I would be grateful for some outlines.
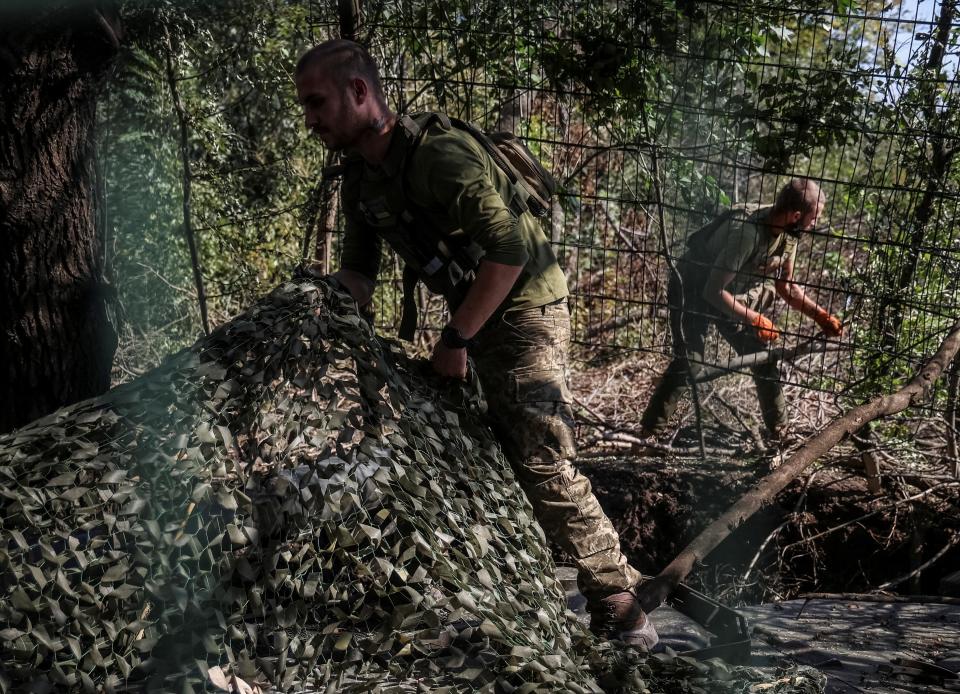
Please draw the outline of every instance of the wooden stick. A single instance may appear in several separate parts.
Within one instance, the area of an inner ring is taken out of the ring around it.
[[[638,587],[638,595],[644,610],[650,612],[661,604],[691,571],[697,562],[701,561],[729,535],[740,526],[762,506],[770,501],[796,477],[845,437],[863,428],[865,424],[879,418],[897,413],[924,400],[932,387],[960,349],[960,320],[954,326],[935,354],[917,375],[904,387],[894,393],[882,396],[855,408],[831,422],[820,434],[809,440],[780,467],[766,477],[703,531],[652,580]]]
[[[953,536],[944,547],[928,560],[917,567],[909,573],[880,585],[877,589],[884,590],[904,582],[917,576],[930,566],[937,561],[948,551],[960,541],[960,536]]]
[[[843,346],[837,343],[824,343],[818,340],[810,339],[790,349],[782,348],[762,351],[749,354],[730,360],[724,364],[701,367],[696,379],[698,383],[709,381],[730,373],[740,371],[746,368],[762,365],[777,360],[789,361],[804,356],[844,350]]]
[[[926,603],[937,604],[960,605],[960,598],[932,595],[907,595],[864,593],[820,593],[816,592],[801,595],[794,599],[812,600],[816,599],[892,603]]]
[[[809,537],[795,541],[783,547],[781,551],[785,552],[795,546],[808,543],[860,522],[866,519],[883,512],[920,499],[942,489],[956,487],[960,483],[954,482],[949,482],[936,485],[914,495],[904,498],[885,506],[881,507],[850,520],[835,526]]]
[[[858,433],[852,435],[855,446],[861,453],[861,462],[864,468],[869,492],[876,495],[882,493],[882,488],[880,478],[880,466],[878,458],[875,454],[875,446],[872,445],[872,428],[868,422]]]
[[[681,456],[690,455],[692,451],[699,453],[700,448],[679,448],[638,437],[629,433],[620,431],[613,431],[604,434],[599,441],[614,444],[625,444],[629,446],[628,451],[637,452],[653,450],[659,452]],[[729,455],[735,453],[737,449],[725,448],[707,448],[711,454]]]

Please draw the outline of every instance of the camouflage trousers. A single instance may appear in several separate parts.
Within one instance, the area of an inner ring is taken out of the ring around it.
[[[572,400],[568,385],[568,355],[570,336],[570,318],[565,300],[548,306],[510,312],[489,322],[478,334],[478,346],[472,354],[487,403],[492,425],[544,532],[572,557],[578,568],[578,582],[581,592],[591,601],[636,586],[641,575],[628,564],[620,548],[619,536],[594,495],[589,480],[574,467],[571,461],[576,454]]]

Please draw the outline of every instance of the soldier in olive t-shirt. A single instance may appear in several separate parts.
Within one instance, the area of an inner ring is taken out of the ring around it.
[[[391,139],[383,164],[373,168],[357,157],[346,165],[342,198],[346,227],[342,243],[341,266],[374,279],[378,276],[382,240],[395,248],[404,245],[397,212],[409,211],[415,218],[409,225],[414,233],[425,226],[461,245],[473,242],[482,250],[484,260],[523,268],[504,301],[497,308],[498,313],[553,304],[568,296],[566,280],[539,222],[517,202],[515,211],[503,203],[516,195],[511,182],[469,133],[434,120],[421,135],[414,119],[401,118]],[[410,161],[405,161],[408,138],[420,136]],[[463,297],[448,296],[454,311]],[[404,134],[403,128],[415,131]]]
[[[594,632],[649,647],[656,643],[657,635],[635,595],[641,577],[621,552],[618,534],[601,508],[586,477],[571,464],[575,454],[572,401],[566,379],[570,329],[565,278],[543,232],[508,179],[474,138],[452,126],[446,117],[398,118],[386,106],[375,65],[366,50],[350,41],[334,40],[317,46],[302,57],[296,69],[296,87],[307,125],[329,148],[349,152],[343,175],[342,201],[346,223],[340,270],[334,276],[362,306],[370,301],[378,274],[382,241],[386,241],[429,288],[448,297],[452,316],[434,347],[432,364],[440,376],[464,378],[469,348],[487,401],[491,422],[546,535],[566,551],[577,566],[579,587],[587,599]]]
[[[762,351],[779,337],[779,332],[766,315],[777,296],[816,321],[828,336],[840,336],[840,322],[809,297],[792,278],[799,233],[813,227],[823,207],[824,197],[817,184],[806,179],[794,179],[781,190],[774,206],[732,210],[689,240],[687,253],[677,263],[683,290],[673,276],[667,290],[675,355],[650,400],[641,420],[645,435],[656,436],[662,434],[691,376],[695,379],[704,361],[704,341],[709,325],[713,324],[740,355]],[[752,367],[762,418],[771,436],[780,441],[787,435],[788,419],[776,360]]]

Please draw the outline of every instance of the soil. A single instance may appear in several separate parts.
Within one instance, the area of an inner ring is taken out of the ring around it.
[[[946,432],[940,415],[916,412],[876,425],[874,439],[882,465],[882,492],[869,493],[858,451],[849,442],[840,444],[725,540],[689,578],[686,583],[734,606],[788,599],[809,593],[869,592],[928,563],[918,576],[887,588],[891,593],[941,595],[941,578],[960,570],[960,533],[960,480],[953,478],[945,461]],[[673,420],[673,434],[658,441],[660,454],[652,457],[609,452],[630,449],[618,436],[640,436],[640,416],[666,360],[660,355],[640,352],[624,357],[601,358],[581,353],[572,380],[579,426],[580,469],[590,478],[600,502],[621,534],[622,547],[632,564],[648,575],[657,573],[692,539],[778,463],[764,441],[753,385],[747,376],[735,373],[708,383],[701,394],[707,460],[689,456],[699,449],[694,412],[685,398]],[[848,406],[826,393],[795,386],[797,366],[782,365],[792,431],[798,441],[780,455],[785,455],[821,429]],[[959,587],[945,590],[944,595],[960,591]]]
[[[758,512],[711,553],[704,565],[690,576],[687,583],[730,604],[748,604],[793,598],[808,593],[866,592],[906,574],[935,555],[960,533],[960,496],[953,486],[915,501],[894,506],[898,499],[918,493],[917,487],[906,488],[889,478],[881,495],[869,494],[862,471],[834,463],[794,482],[770,505]],[[580,469],[590,478],[599,501],[620,532],[622,547],[633,565],[646,574],[656,573],[705,527],[769,471],[769,462],[757,457],[740,463],[623,456],[580,461]],[[893,592],[939,594],[941,578],[960,569],[960,548],[955,546],[918,576],[889,589]],[[870,516],[819,537],[814,536],[873,512]]]

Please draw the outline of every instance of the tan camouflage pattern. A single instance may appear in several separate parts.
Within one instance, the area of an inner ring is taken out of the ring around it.
[[[498,320],[491,320],[477,336],[479,345],[471,352],[487,402],[491,423],[546,535],[560,546],[577,563],[579,588],[589,601],[634,587],[642,576],[628,564],[621,550],[617,532],[597,501],[589,481],[571,462],[576,454],[572,397],[568,385],[568,356],[570,337],[570,320],[567,305],[564,301],[541,307],[507,312]]]

